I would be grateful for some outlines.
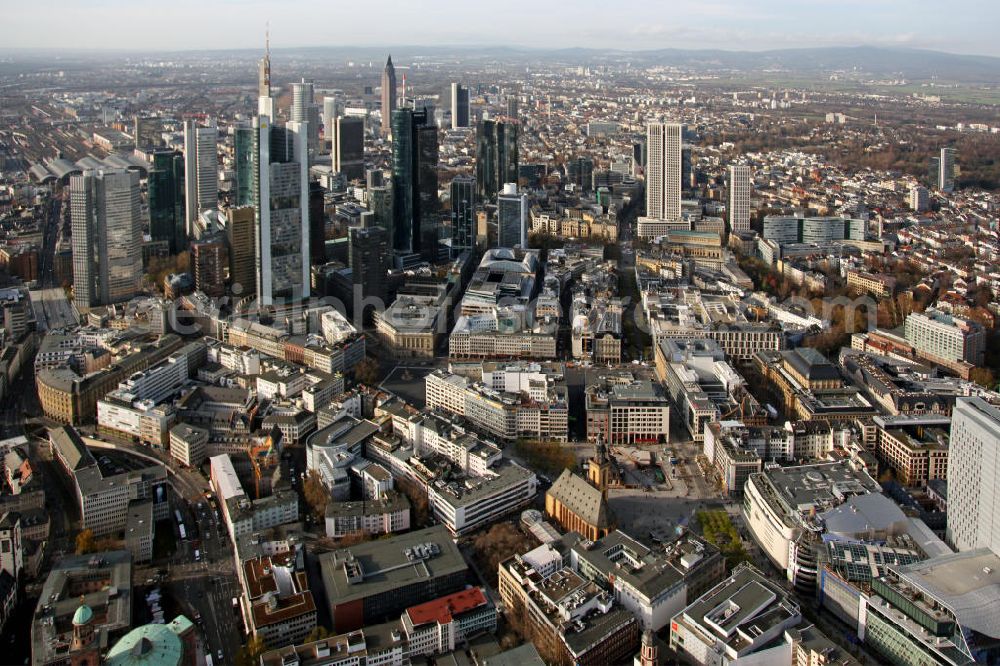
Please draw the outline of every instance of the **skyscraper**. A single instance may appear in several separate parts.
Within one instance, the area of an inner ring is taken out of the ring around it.
[[[527,195],[518,193],[516,183],[506,183],[502,193],[497,196],[497,230],[499,247],[514,247],[516,244],[526,248],[528,210]]]
[[[476,183],[478,201],[483,204],[492,203],[505,183],[516,183],[518,178],[518,139],[519,125],[514,122],[483,120],[477,126]]]
[[[349,263],[352,273],[352,280],[356,290],[360,288],[362,297],[379,299],[385,305],[387,298],[387,271],[389,266],[390,248],[386,231],[379,226],[349,227]],[[360,313],[355,312],[355,317]]]
[[[292,84],[292,103],[290,111],[290,118],[292,122],[301,123],[308,123],[307,132],[309,155],[309,164],[312,165],[319,150],[319,109],[314,100],[314,87],[312,82],[307,81],[303,78],[300,82]]]
[[[323,116],[324,140],[332,143],[335,130],[334,124],[336,120],[342,113],[342,105],[340,101],[337,97],[327,96],[323,98]]]
[[[148,177],[148,200],[150,220],[150,235],[154,241],[168,241],[171,254],[177,254],[185,249],[186,235],[184,196],[184,158],[178,151],[158,151],[152,154],[152,162]]]
[[[453,82],[451,85],[451,101],[452,129],[465,128],[470,126],[470,96],[468,88],[458,83]]]
[[[731,231],[735,233],[750,232],[750,192],[751,170],[749,166],[741,165],[730,165],[729,170],[728,192],[729,196],[728,207]]]
[[[396,108],[396,78],[395,71],[390,55],[387,60],[382,76],[381,85],[381,113],[382,123],[381,132],[383,136],[387,136],[391,133],[391,129],[393,114]]]
[[[253,144],[254,130],[250,127],[236,127],[234,131],[234,146],[235,198],[234,203],[236,207],[249,206],[253,204],[253,186],[254,178],[253,155]]]
[[[257,261],[256,286],[259,306],[273,305],[276,300],[307,298],[310,293],[309,259],[310,253],[308,154],[308,123],[290,122],[284,127],[272,126],[272,117],[262,114],[254,119],[254,155],[255,165],[254,205],[256,210],[255,241]]]
[[[364,147],[364,118],[340,116],[333,123],[332,162],[333,170],[342,173],[348,181],[365,178]]]
[[[452,249],[455,256],[465,250],[470,250],[475,244],[475,179],[468,176],[457,176],[451,181],[450,190],[452,237]]]
[[[255,210],[253,206],[245,206],[226,210],[227,218],[226,232],[229,249],[229,276],[233,293],[238,297],[246,296],[256,292],[255,218]]]
[[[594,164],[592,159],[587,157],[579,157],[568,161],[566,165],[567,171],[567,180],[572,183],[578,186],[584,191],[591,191],[593,188],[593,180]]]
[[[70,178],[70,196],[73,260],[74,299],[79,306],[88,307],[126,301],[135,296],[140,284],[142,272],[142,224],[140,204],[139,177],[136,172],[119,169],[88,170]]]
[[[678,123],[649,123],[647,131],[647,149],[648,161],[646,173],[647,217],[660,220],[678,220],[681,216],[681,171],[682,125]]]
[[[211,297],[219,297],[225,294],[225,267],[227,263],[226,250],[226,245],[222,235],[217,233],[201,238],[191,244],[191,263],[193,267],[195,288]]]
[[[271,77],[269,47],[269,29],[266,35],[266,43],[265,54],[258,64],[258,98],[270,98],[271,92]]]
[[[518,97],[513,94],[508,94],[506,101],[506,115],[509,120],[514,121],[519,121],[519,112]]]
[[[986,547],[1000,553],[1000,409],[977,397],[958,397],[953,410],[949,442],[947,482],[948,494],[947,541],[960,551]]]
[[[218,135],[217,128],[213,126],[206,127],[197,125],[194,120],[186,120],[184,124],[185,172],[186,234],[192,236],[199,216],[202,212],[216,208],[218,204],[218,160],[217,151]]]
[[[940,149],[939,166],[938,189],[944,192],[950,192],[954,190],[955,184],[955,158],[956,152],[954,148],[947,147]]]
[[[373,213],[375,225],[379,226],[385,230],[391,242],[394,237],[393,228],[393,200],[391,187],[384,185],[377,185],[368,187],[368,208]]]
[[[421,253],[422,225],[433,223],[437,210],[437,176],[436,171],[438,159],[437,128],[430,123],[426,112],[404,108],[394,111],[392,118],[393,147],[392,151],[393,213],[392,245],[395,252],[400,255]]]

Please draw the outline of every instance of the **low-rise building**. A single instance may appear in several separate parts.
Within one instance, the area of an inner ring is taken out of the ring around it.
[[[950,418],[931,416],[887,417],[877,416],[873,419],[877,428],[876,443],[874,453],[881,463],[891,470],[896,481],[905,486],[926,486],[928,481],[939,479],[947,480]]]
[[[265,645],[277,647],[300,644],[316,625],[316,605],[309,587],[304,565],[304,551],[298,549],[242,562],[245,597],[248,607],[245,615],[249,632],[262,639]]]
[[[170,455],[184,465],[191,467],[199,467],[205,460],[207,456],[207,447],[209,439],[209,433],[206,429],[185,423],[181,423],[170,429]]]
[[[410,516],[410,503],[406,496],[396,492],[390,492],[377,499],[368,499],[328,503],[325,512],[326,536],[333,538],[339,538],[352,534],[362,533],[372,535],[388,534],[407,530],[411,527]]]
[[[610,372],[597,378],[586,389],[587,438],[589,442],[603,442],[614,444],[658,443],[666,441],[669,435],[670,413],[670,402],[660,384],[647,380],[635,379],[629,372]]]
[[[448,653],[462,646],[465,642],[481,633],[494,633],[497,627],[497,610],[478,586],[470,588],[407,608],[402,614],[401,625],[407,641],[408,654],[410,658]]]

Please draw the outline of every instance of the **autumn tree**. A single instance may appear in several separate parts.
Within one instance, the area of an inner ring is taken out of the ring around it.
[[[989,389],[995,389],[997,385],[997,382],[993,372],[990,368],[982,367],[975,367],[970,372],[969,379],[983,387]]]
[[[81,531],[76,538],[76,553],[81,555],[91,553],[96,551],[98,547],[97,541],[93,532],[92,529],[88,528]]]
[[[499,564],[513,555],[526,552],[532,548],[532,541],[508,521],[495,524],[488,529],[476,535],[472,542],[476,560],[483,574],[495,583]]]
[[[354,371],[355,380],[359,383],[373,386],[377,385],[380,373],[380,368],[378,362],[371,357],[366,357],[355,366]]]
[[[406,496],[410,503],[413,527],[417,528],[426,526],[431,515],[427,492],[411,479],[403,477],[398,477],[395,481],[396,488]]]
[[[330,498],[329,492],[325,486],[320,475],[317,470],[310,470],[303,485],[303,492],[305,500],[310,507],[315,517],[321,520],[325,515],[325,510]]]
[[[260,657],[268,648],[260,636],[254,635],[248,639],[247,643],[237,652],[235,659],[236,666],[258,666]]]
[[[330,632],[323,625],[316,625],[307,635],[304,642],[309,643],[325,639],[330,636]]]

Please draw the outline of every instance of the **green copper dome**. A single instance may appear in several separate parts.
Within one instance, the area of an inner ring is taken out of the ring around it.
[[[75,611],[72,622],[74,626],[80,626],[88,624],[93,617],[93,612],[89,606],[85,604],[83,604]]]

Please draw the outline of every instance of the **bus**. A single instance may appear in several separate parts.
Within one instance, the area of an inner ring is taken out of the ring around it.
[[[213,660],[211,654],[210,654],[206,652],[205,658],[205,662],[206,666],[213,666]]]
[[[182,522],[180,525],[179,523],[179,530],[180,536],[182,540],[186,540],[187,537],[185,527]]]
[[[178,524],[179,524],[183,523],[181,514],[179,510],[175,510],[175,517]]]

